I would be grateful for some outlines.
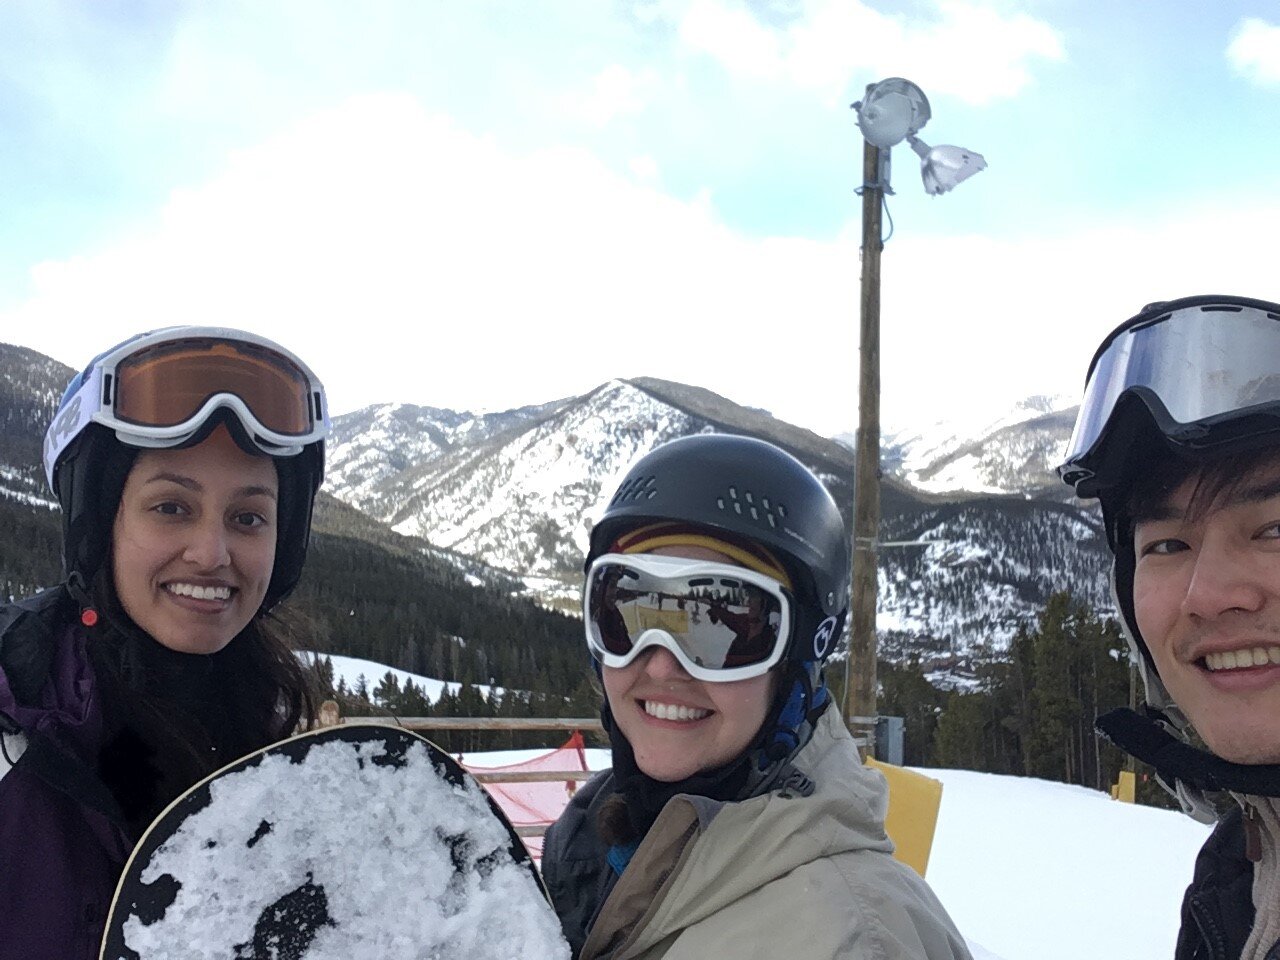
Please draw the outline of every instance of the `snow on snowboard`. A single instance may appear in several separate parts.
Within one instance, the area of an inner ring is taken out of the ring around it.
[[[355,957],[502,960],[519,957],[567,960],[569,954],[531,858],[501,810],[452,758],[422,737],[395,727],[351,724],[300,735],[243,758],[202,781],[168,807],[149,828],[133,852],[117,888],[102,947],[101,960],[332,960]]]

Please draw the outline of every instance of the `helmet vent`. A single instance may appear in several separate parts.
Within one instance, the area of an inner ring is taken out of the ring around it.
[[[750,491],[745,489],[740,492],[736,485],[730,485],[727,490],[727,496],[718,497],[716,501],[718,508],[723,511],[731,510],[738,516],[748,516],[755,522],[767,522],[770,528],[777,529],[779,519],[786,516],[786,509],[781,503],[771,502],[769,497],[757,497]]]
[[[610,504],[615,504],[643,499],[653,499],[657,494],[655,483],[657,477],[651,475],[633,478],[626,480],[616,493]]]

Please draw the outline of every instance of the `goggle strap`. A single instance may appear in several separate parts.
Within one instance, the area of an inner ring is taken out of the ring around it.
[[[690,532],[679,532],[661,533],[671,524],[656,524],[622,535],[616,542],[616,549],[608,551],[625,555],[636,555],[664,547],[681,546],[699,546],[721,552],[746,568],[776,580],[788,589],[792,589],[791,577],[772,557],[766,557],[718,537]]]

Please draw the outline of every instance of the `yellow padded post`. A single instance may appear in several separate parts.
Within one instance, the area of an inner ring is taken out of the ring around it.
[[[895,845],[895,858],[913,868],[921,877],[925,876],[936,828],[943,788],[942,782],[911,770],[868,758],[865,762],[867,766],[880,771],[885,776],[889,790],[889,804],[885,824],[886,832]]]
[[[1132,771],[1120,771],[1118,782],[1113,789],[1113,797],[1123,802],[1136,803],[1136,774]]]

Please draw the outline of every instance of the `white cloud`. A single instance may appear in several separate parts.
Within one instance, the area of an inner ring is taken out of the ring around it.
[[[690,0],[678,14],[679,37],[690,47],[714,57],[733,75],[788,84],[834,97],[843,96],[852,77],[872,79],[890,75],[906,75],[933,94],[949,94],[974,105],[1017,95],[1032,82],[1032,66],[1038,61],[1065,61],[1066,53],[1061,34],[1047,23],[1023,13],[1003,13],[983,3],[966,0],[937,0],[935,15],[924,20],[901,14],[884,14],[854,0],[816,0],[805,7],[802,14],[783,27],[766,26],[733,0]]]
[[[1280,85],[1280,27],[1257,18],[1243,18],[1236,27],[1226,51],[1226,56],[1236,72],[1255,83],[1262,85]]]
[[[719,0],[693,0],[679,19],[679,36],[683,42],[716,58],[732,73],[772,80],[783,75],[787,67],[783,50],[785,37],[757,21],[750,11],[737,4],[727,5]]]
[[[386,399],[464,406],[502,407],[563,396],[619,375],[653,374],[713,385],[730,394],[757,394],[750,381],[787,383],[768,369],[781,359],[799,387],[808,347],[792,339],[779,347],[781,329],[795,335],[798,315],[820,324],[841,254],[810,241],[749,242],[717,223],[705,198],[683,204],[608,168],[585,151],[558,147],[515,157],[398,94],[351,99],[234,158],[223,176],[173,196],[160,216],[104,250],[34,268],[32,298],[0,318],[0,329],[24,330],[25,343],[74,365],[136,330],[178,322],[231,324],[253,328],[298,351],[329,383],[335,412]]]
[[[660,174],[659,167],[655,159],[649,154],[633,157],[628,164],[628,169],[637,180],[645,183],[656,184]]]
[[[1280,197],[1251,206],[1238,197],[1221,196],[1160,217],[1100,223],[1091,228],[1057,236],[938,238],[904,236],[884,250],[883,340],[884,422],[906,427],[981,409],[990,416],[1008,411],[1019,399],[1035,394],[1081,395],[1087,364],[1104,336],[1148,302],[1206,293],[1227,293],[1280,301],[1280,280],[1274,271],[1271,236],[1280,208]]]
[[[223,175],[173,195],[162,214],[102,249],[35,268],[30,299],[0,316],[0,331],[72,365],[142,328],[186,322],[248,326],[293,348],[327,380],[335,413],[387,399],[459,407],[500,408],[570,395],[616,376],[651,375],[693,383],[828,433],[851,430],[856,422],[858,260],[856,223],[836,240],[744,237],[721,224],[704,194],[682,203],[580,151],[561,147],[516,155],[425,110],[409,96],[384,94],[350,99],[233,158]],[[938,238],[907,232],[887,245],[883,259],[883,413],[886,424],[908,425],[978,410],[1002,411],[1032,393],[1077,393],[1091,352],[1105,333],[1147,301],[1203,292],[1232,292],[1279,300],[1271,238],[1280,200],[1244,203],[1230,196],[1135,225],[1104,223],[1070,235]]]
[[[655,70],[649,69],[633,71],[619,64],[612,64],[597,74],[591,81],[585,95],[577,95],[566,98],[570,111],[583,117],[595,126],[604,126],[618,117],[641,112],[654,97],[659,85],[659,78]]]

